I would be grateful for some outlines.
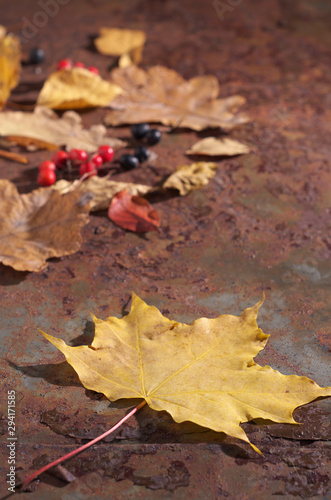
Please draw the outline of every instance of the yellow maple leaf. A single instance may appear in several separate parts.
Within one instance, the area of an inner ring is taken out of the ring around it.
[[[37,104],[43,106],[54,109],[77,109],[89,107],[101,107],[109,105],[112,100],[123,92],[119,86],[102,79],[99,75],[92,72],[84,68],[73,68],[69,70],[65,69],[52,73],[45,83],[38,97]]]
[[[292,416],[294,409],[317,398],[331,395],[331,387],[322,388],[308,378],[294,375],[286,376],[268,366],[263,367],[254,363],[253,358],[265,345],[269,336],[263,333],[256,321],[258,310],[263,301],[244,311],[240,316],[222,315],[214,319],[201,318],[188,325],[166,319],[155,307],[149,306],[133,293],[132,311],[123,318],[110,317],[103,321],[93,316],[96,327],[95,338],[90,346],[69,347],[62,340],[42,332],[44,336],[64,354],[67,360],[76,371],[83,385],[88,389],[102,393],[112,401],[122,398],[143,398],[152,409],[168,411],[176,422],[190,421],[248,442],[248,438],[240,424],[247,421],[260,418],[281,423],[296,423]],[[259,451],[251,442],[254,450]]]
[[[15,87],[18,83],[21,66],[20,62],[21,58],[21,53],[20,42],[18,38],[11,34],[5,35],[5,29],[0,25],[0,99],[0,109],[4,106],[10,94],[11,89]]]

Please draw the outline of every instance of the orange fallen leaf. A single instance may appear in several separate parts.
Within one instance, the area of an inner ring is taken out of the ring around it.
[[[119,63],[119,67],[125,67],[130,65],[133,63],[138,64],[141,59],[143,47],[146,40],[146,36],[144,32],[140,30],[134,30],[110,28],[102,27],[100,30],[100,35],[94,42],[97,49],[101,54],[113,56],[120,56]]]
[[[88,197],[78,192],[73,192],[63,196],[50,188],[41,188],[26,194],[19,194],[14,184],[7,180],[0,180],[0,212],[7,215],[0,219],[0,262],[19,271],[39,271],[47,266],[46,260],[52,257],[58,257],[74,253],[79,249],[82,242],[80,230],[88,221]]]
[[[73,69],[56,71],[49,76],[40,92],[37,101],[37,105],[45,106],[54,109],[79,109],[89,107],[97,107],[108,106],[115,97],[122,93],[122,89],[117,85],[104,80],[98,75],[84,68],[71,68]]]
[[[175,127],[187,127],[198,131],[210,127],[216,127],[226,130],[230,130],[239,124],[246,123],[249,119],[246,114],[238,113],[238,109],[246,102],[244,97],[236,95],[221,99],[217,98],[220,90],[218,81],[214,75],[196,77],[186,81],[175,71],[162,66],[155,66],[146,71],[133,65],[125,68],[115,68],[110,75],[111,81],[122,88],[126,92],[112,100],[110,104],[111,111],[105,116],[105,124],[113,126],[143,122],[158,122]]]
[[[153,208],[147,200],[139,196],[133,196],[125,190],[123,190],[116,194],[112,200],[108,212],[108,216],[114,223],[123,228],[139,233],[157,230],[160,225],[160,221],[159,214]]]

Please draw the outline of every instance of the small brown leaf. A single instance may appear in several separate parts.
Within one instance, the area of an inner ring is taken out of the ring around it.
[[[199,162],[188,165],[179,166],[176,171],[167,178],[162,187],[168,189],[177,189],[181,195],[185,195],[196,189],[208,184],[210,178],[211,178],[215,175],[217,167],[217,163],[205,162]]]
[[[108,209],[111,201],[114,196],[121,191],[125,190],[132,195],[143,195],[155,190],[155,188],[145,185],[114,181],[109,179],[96,176],[92,176],[83,182],[77,181],[72,182],[62,179],[56,182],[52,187],[54,189],[59,191],[64,194],[75,189],[82,193],[92,193],[93,197],[90,203],[90,211],[96,211],[104,210]]]
[[[11,89],[15,87],[18,83],[21,66],[20,62],[21,60],[21,51],[20,42],[18,38],[11,34],[5,35],[5,29],[1,26],[0,37],[0,110],[4,106],[10,94]]]
[[[106,129],[102,124],[94,125],[89,129],[84,129],[82,125],[82,119],[75,111],[66,111],[60,119],[56,113],[47,108],[37,107],[33,113],[17,111],[6,111],[0,113],[0,135],[5,136],[22,136],[43,141],[61,146],[66,145],[68,149],[74,148],[83,149],[89,152],[93,152],[102,144],[106,144],[114,148],[118,147],[122,147],[126,144],[117,138],[105,137]]]
[[[133,196],[125,190],[123,190],[114,196],[108,211],[108,216],[114,223],[123,228],[139,233],[150,231],[155,231],[160,225],[160,219],[158,213],[153,208],[148,201],[141,197],[137,196]]]
[[[0,212],[6,216],[0,219],[0,262],[10,266],[19,271],[39,271],[46,267],[48,258],[72,254],[78,250],[82,241],[80,230],[88,221],[88,214],[89,208],[81,193],[73,192],[63,196],[59,193],[50,188],[41,188],[20,196],[14,184],[7,180],[0,180]]]
[[[193,144],[186,152],[187,155],[197,155],[220,156],[231,156],[243,154],[246,154],[250,152],[250,148],[244,144],[232,139],[228,138],[224,138],[218,139],[214,137],[207,137]]]
[[[94,40],[97,49],[101,54],[113,56],[120,56],[119,62],[119,66],[125,68],[133,63],[137,64],[141,61],[143,47],[146,40],[146,36],[144,32],[140,30],[133,30],[109,28],[104,27],[100,29],[100,36]]]
[[[202,130],[209,127],[218,127],[224,130],[229,130],[240,124],[250,121],[247,115],[236,112],[246,102],[244,97],[236,95],[217,100],[219,92],[219,85],[215,76],[199,76],[186,81],[175,71],[162,66],[155,66],[146,71],[133,65],[125,68],[115,68],[111,73],[111,81],[121,87],[126,92],[112,100],[110,104],[111,111],[105,116],[105,124],[113,126],[143,122],[158,122],[175,127],[186,127],[196,130]]]
[[[122,93],[122,89],[118,85],[112,84],[104,80],[98,75],[84,68],[74,68],[70,70],[62,70],[52,73],[45,83],[38,97],[37,104],[54,109],[79,109],[89,107],[100,107],[109,105],[112,100],[117,96]]]

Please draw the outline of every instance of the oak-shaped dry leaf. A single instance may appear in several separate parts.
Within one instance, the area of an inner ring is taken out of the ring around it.
[[[19,136],[32,138],[61,146],[65,146],[69,149],[74,148],[83,149],[89,152],[94,152],[101,144],[106,144],[114,148],[118,147],[122,147],[126,144],[118,139],[105,136],[107,130],[102,124],[94,125],[89,129],[84,129],[82,125],[82,120],[78,113],[71,111],[66,111],[60,119],[53,110],[43,107],[36,107],[33,113],[17,111],[5,111],[0,113],[0,136]]]
[[[46,260],[52,257],[58,257],[75,253],[79,248],[82,242],[80,230],[88,221],[88,197],[78,192],[73,192],[63,196],[50,188],[40,188],[27,194],[19,194],[14,184],[7,180],[0,180],[0,211],[4,215],[0,221],[0,262],[19,271],[39,271],[47,266]]]
[[[119,63],[119,67],[125,67],[133,64],[137,64],[141,61],[143,47],[146,40],[146,36],[144,32],[140,30],[135,30],[111,28],[104,27],[100,29],[100,36],[95,39],[95,45],[97,49],[101,54],[113,56],[120,56]]]
[[[92,176],[82,182],[78,180],[72,182],[62,179],[56,182],[52,187],[53,189],[57,190],[61,193],[64,194],[75,189],[82,193],[91,193],[93,197],[90,202],[90,211],[96,211],[105,210],[109,208],[111,201],[115,195],[121,191],[125,190],[133,196],[144,195],[155,190],[154,188],[146,185],[114,181],[105,177]]]
[[[0,108],[1,110],[8,98],[12,89],[18,84],[21,66],[21,48],[19,39],[12,34],[6,35],[5,29],[1,26],[0,35]]]
[[[192,145],[186,152],[187,155],[195,155],[218,156],[233,156],[237,155],[246,154],[250,152],[250,148],[246,145],[235,140],[228,138],[224,138],[218,139],[214,137],[207,137]]]
[[[105,124],[113,126],[143,122],[158,122],[175,127],[187,127],[198,131],[210,127],[217,127],[225,130],[229,130],[240,124],[245,123],[249,120],[246,114],[238,113],[238,109],[246,102],[244,97],[236,95],[221,99],[217,99],[219,92],[219,85],[215,76],[199,76],[186,81],[175,71],[162,66],[155,66],[146,71],[133,65],[126,68],[116,68],[110,73],[111,81],[127,92],[115,98],[110,105],[111,111],[105,116]]]
[[[108,106],[115,97],[122,93],[122,89],[117,85],[102,79],[99,75],[84,68],[75,68],[68,70],[64,69],[55,72],[51,74],[44,84],[37,99],[37,104],[54,109],[78,109],[90,107],[101,107]]]
[[[157,230],[160,225],[160,218],[158,213],[146,199],[140,196],[132,195],[127,191],[123,190],[116,194],[112,200],[108,212],[108,217],[117,225],[124,229],[127,229],[139,233]]]
[[[177,189],[182,196],[183,196],[189,193],[193,190],[208,184],[209,180],[215,175],[218,166],[216,163],[208,162],[198,162],[187,165],[179,166],[176,171],[167,178],[163,185],[163,189]]]
[[[190,421],[218,432],[222,432],[249,443],[249,439],[239,424],[254,419],[261,419],[282,423],[296,423],[292,415],[295,408],[317,398],[331,396],[331,387],[323,388],[304,376],[284,375],[268,366],[258,366],[252,359],[265,347],[268,337],[258,326],[256,320],[261,301],[254,306],[243,311],[240,316],[222,315],[213,319],[201,318],[188,325],[167,319],[154,307],[146,304],[134,294],[130,314],[120,319],[110,316],[104,321],[93,316],[96,328],[94,340],[90,346],[69,347],[62,340],[43,333],[45,337],[65,355],[68,362],[76,371],[83,385],[88,389],[102,393],[112,401],[124,398],[143,398],[153,410],[166,410],[176,422]],[[259,451],[251,442],[254,450]]]

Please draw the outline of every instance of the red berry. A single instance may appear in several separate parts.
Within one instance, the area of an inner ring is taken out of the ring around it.
[[[87,152],[81,149],[73,149],[69,151],[69,159],[75,163],[85,162],[86,161],[88,157]]]
[[[81,62],[77,61],[79,62],[75,62],[74,65],[74,67],[83,68],[85,68],[85,64]]]
[[[91,159],[91,161],[95,168],[99,169],[102,166],[104,162],[103,157],[99,154],[95,154]]]
[[[59,61],[57,65],[57,70],[67,69],[71,69],[72,67],[72,61],[69,59],[63,59]]]
[[[98,149],[98,154],[102,157],[103,161],[108,162],[112,160],[114,156],[114,149],[107,145],[101,145]]]
[[[45,187],[50,186],[55,183],[56,179],[56,175],[54,170],[49,170],[51,169],[44,168],[44,169],[39,171],[37,178],[37,180],[40,185],[40,186]]]
[[[69,155],[67,152],[60,150],[53,154],[52,160],[55,164],[58,169],[62,169],[65,168],[67,160],[69,159]]]
[[[56,166],[54,162],[52,161],[45,161],[41,163],[38,168],[40,172],[44,170],[54,171],[55,173],[56,167]]]
[[[83,163],[82,163],[79,168],[79,173],[81,176],[85,174],[89,174],[89,176],[97,175],[96,174],[96,167],[92,162],[88,161]]]
[[[99,74],[99,71],[97,67],[93,66],[89,66],[87,69],[91,72],[97,74]]]

